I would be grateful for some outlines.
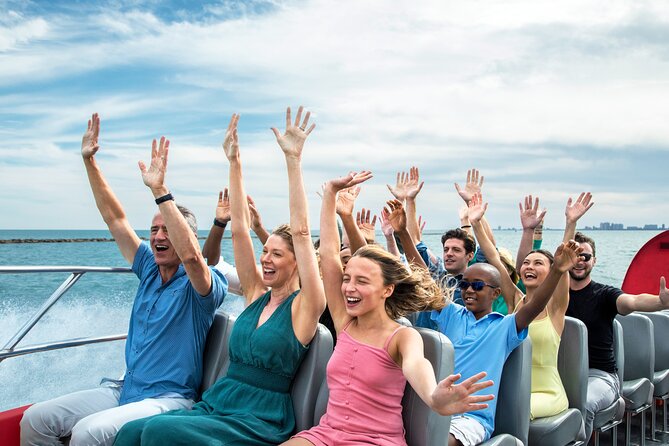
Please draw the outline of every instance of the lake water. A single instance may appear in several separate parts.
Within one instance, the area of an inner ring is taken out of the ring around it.
[[[96,386],[102,377],[120,377],[124,370],[124,341],[107,343],[11,358],[0,363],[0,411],[13,407],[42,400],[69,392]],[[18,346],[24,346],[55,340],[125,333],[138,281],[133,274],[90,274],[85,275],[51,310]],[[26,265],[128,266],[113,242],[81,242],[67,243],[0,244],[0,265]],[[0,274],[0,345],[4,345],[69,274],[63,273],[43,274]],[[620,287],[628,266],[636,253],[643,244],[658,233],[657,231],[595,231],[590,234],[597,242],[598,263],[592,275],[594,280]],[[108,231],[66,231],[0,230],[0,239],[49,239],[110,238]],[[521,233],[515,231],[495,231],[497,244],[516,252]],[[221,307],[227,312],[238,314],[243,308],[242,298],[230,295]],[[442,231],[432,231],[424,233],[424,240],[435,253],[440,254],[440,238]],[[544,247],[553,251],[562,237],[562,231],[544,231]],[[231,240],[225,237],[222,248],[222,256],[231,261]],[[148,237],[148,231],[139,231],[140,236]],[[261,249],[260,243],[254,239],[258,253]]]

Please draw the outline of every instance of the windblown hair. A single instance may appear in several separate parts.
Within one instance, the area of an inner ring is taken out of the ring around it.
[[[592,253],[593,257],[596,257],[596,250],[595,243],[593,239],[580,232],[576,232],[575,237],[574,235],[574,240],[579,243],[587,243],[591,246],[592,250]]]
[[[533,250],[528,253],[528,256],[533,253],[538,253],[548,258],[550,266],[551,265],[553,265],[554,261],[554,257],[552,253],[544,249],[536,249],[538,250]]]
[[[177,208],[182,215],[185,219],[191,230],[197,235],[197,221],[195,215],[189,209],[184,206],[177,204]]]
[[[513,261],[513,257],[510,251],[506,248],[500,247],[498,249],[501,260],[508,272],[510,277],[514,284],[518,283],[520,277],[518,271],[517,271]]]
[[[447,240],[453,238],[463,240],[466,253],[471,253],[475,252],[476,248],[476,243],[473,237],[469,235],[469,233],[459,228],[455,228],[457,229],[452,229],[444,233],[441,238],[442,247]]]
[[[442,309],[445,305],[444,292],[434,281],[426,269],[412,267],[410,271],[399,259],[386,251],[378,245],[366,245],[357,250],[354,256],[368,259],[379,265],[385,285],[394,285],[394,290],[391,296],[386,299],[385,308],[387,313],[391,319],[397,319],[412,313],[432,309]]]
[[[283,239],[288,245],[290,251],[294,254],[295,252],[294,250],[293,239],[290,226],[287,224],[283,224],[273,229],[271,235],[276,235]]]

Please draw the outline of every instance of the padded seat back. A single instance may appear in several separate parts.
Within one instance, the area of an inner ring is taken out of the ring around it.
[[[655,358],[654,335],[652,322],[649,318],[638,313],[634,313],[624,316],[617,315],[616,318],[621,324],[623,329],[624,351],[624,367],[623,380],[628,381],[643,378],[647,378],[652,382],[655,369]]]
[[[203,372],[200,390],[200,394],[207,390],[218,378],[226,373],[229,365],[229,346],[228,342],[234,325],[235,317],[220,310],[216,312],[214,319],[207,336],[203,358]]]
[[[624,337],[622,324],[618,320],[614,319],[613,323],[614,353],[615,357],[617,373],[619,380],[619,387],[622,393],[624,375],[625,369],[625,345],[623,341]]]
[[[587,389],[589,369],[588,343],[587,328],[583,322],[575,318],[569,317],[565,317],[565,324],[561,339],[558,355],[558,370],[569,401],[569,407],[578,409],[584,417],[585,415],[585,407],[587,396]]]
[[[329,330],[323,324],[318,324],[317,330],[304,359],[297,372],[291,387],[291,393],[296,422],[297,431],[308,429],[314,425],[314,412],[321,385],[325,378],[327,364],[333,352],[333,339]]]
[[[495,426],[493,437],[506,433],[514,436],[524,444],[528,444],[528,437],[530,417],[531,371],[532,346],[529,337],[508,356],[502,372],[495,419]]]
[[[406,431],[406,439],[409,446],[443,446],[447,440],[450,427],[450,417],[443,417],[434,412],[425,405],[411,387],[407,385],[402,402],[404,426]],[[432,363],[438,382],[453,373],[454,350],[451,343],[446,336],[436,331],[422,328],[416,328],[423,340],[425,357]],[[328,393],[327,381],[323,380],[317,399],[314,412],[314,424],[317,424],[327,408]]]
[[[669,369],[669,342],[666,341],[669,339],[669,313],[661,312],[655,312],[649,313],[643,312],[642,315],[648,317],[652,322],[654,334],[655,363],[654,372],[663,371]]]

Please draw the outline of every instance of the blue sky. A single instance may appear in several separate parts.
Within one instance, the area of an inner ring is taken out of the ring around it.
[[[316,224],[319,202],[316,192],[324,180],[353,170],[371,169],[376,177],[363,190],[359,205],[378,210],[389,196],[385,184],[394,181],[396,172],[417,165],[426,183],[417,203],[431,230],[457,225],[458,200],[452,182],[463,182],[468,168],[478,167],[485,177],[484,192],[493,226],[518,226],[517,203],[528,193],[539,195],[548,211],[546,225],[561,227],[567,197],[591,190],[596,205],[582,221],[583,226],[611,220],[631,225],[669,222],[667,167],[669,159],[669,4],[663,1],[571,0],[547,2],[529,0],[491,1],[225,1],[172,1],[52,2],[0,0],[0,229],[67,228],[104,228],[89,190],[78,148],[90,113],[99,112],[102,120],[100,163],[135,228],[146,229],[155,210],[150,192],[143,185],[135,162],[149,157],[151,139],[164,135],[173,140],[167,182],[178,201],[194,209],[205,229],[213,216],[217,193],[227,182],[227,166],[220,144],[231,113],[241,112],[240,135],[247,190],[255,198],[268,227],[288,220],[286,185],[282,156],[268,127],[282,125],[285,106],[304,104],[314,114],[317,127],[307,143],[304,164],[312,221]]]

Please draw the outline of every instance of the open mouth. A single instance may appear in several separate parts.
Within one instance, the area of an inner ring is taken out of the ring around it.
[[[276,272],[275,270],[268,268],[263,268],[263,275],[265,279],[268,279],[273,278]]]
[[[524,274],[523,279],[526,280],[530,280],[535,279],[537,278],[536,274],[529,272],[528,272]]]
[[[155,246],[156,251],[161,252],[168,250],[169,248],[167,245],[157,244],[153,246]]]
[[[472,303],[476,301],[477,299],[473,296],[464,296],[463,301],[466,303]]]
[[[361,300],[362,299],[350,296],[347,296],[345,297],[347,306],[354,306],[358,304]]]

